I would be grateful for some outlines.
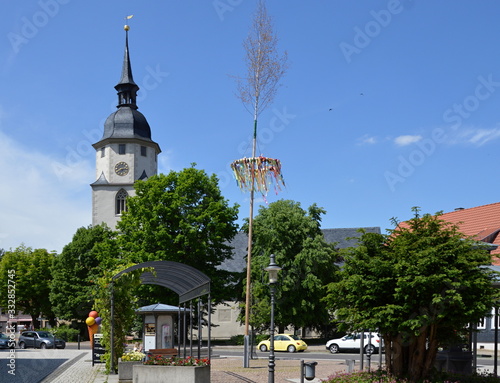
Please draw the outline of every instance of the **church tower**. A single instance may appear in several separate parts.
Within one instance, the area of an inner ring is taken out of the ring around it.
[[[134,182],[138,180],[143,180],[157,173],[157,156],[161,151],[159,145],[151,139],[151,129],[144,115],[137,110],[136,98],[139,88],[133,79],[128,46],[128,25],[125,25],[126,36],[125,43],[125,50],[120,82],[115,86],[118,97],[117,110],[108,117],[104,125],[104,132],[101,140],[92,145],[96,151],[96,181],[91,184],[92,190],[92,224],[97,225],[105,222],[111,229],[115,229],[116,225],[126,207],[126,197],[135,195]]]

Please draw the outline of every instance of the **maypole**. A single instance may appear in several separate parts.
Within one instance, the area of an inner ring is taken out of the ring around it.
[[[237,183],[241,190],[250,192],[250,203],[248,225],[248,240],[245,311],[245,334],[244,367],[249,367],[250,352],[251,350],[249,338],[249,324],[251,300],[251,263],[252,249],[254,197],[256,190],[265,197],[273,184],[276,191],[280,190],[284,183],[281,171],[281,164],[279,160],[262,156],[256,157],[257,143],[257,129],[259,113],[269,104],[273,101],[281,78],[285,74],[287,57],[286,52],[281,56],[276,53],[277,39],[273,32],[271,19],[268,15],[264,0],[259,0],[249,35],[243,44],[246,51],[247,77],[238,80],[239,97],[245,106],[252,106],[254,121],[252,147],[252,157],[235,160],[231,165]]]

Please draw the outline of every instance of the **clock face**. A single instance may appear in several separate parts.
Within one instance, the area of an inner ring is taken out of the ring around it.
[[[125,162],[118,162],[115,166],[115,173],[120,176],[124,176],[127,175],[129,171],[129,167],[127,163]]]

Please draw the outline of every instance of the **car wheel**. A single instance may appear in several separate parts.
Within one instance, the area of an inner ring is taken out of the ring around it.
[[[290,344],[287,348],[287,350],[289,353],[293,353],[297,351],[296,350],[295,346],[291,345]]]
[[[375,346],[371,344],[370,344],[366,346],[365,346],[364,350],[366,354],[373,354],[375,351]]]
[[[267,346],[264,344],[263,343],[260,347],[260,351],[265,352],[267,351]]]
[[[330,345],[329,349],[330,353],[334,354],[339,352],[339,346],[337,344],[334,344]]]
[[[46,343],[41,343],[40,345],[40,349],[46,349],[47,347]]]
[[[19,344],[19,348],[22,349],[26,349],[26,344],[24,342],[20,342]]]

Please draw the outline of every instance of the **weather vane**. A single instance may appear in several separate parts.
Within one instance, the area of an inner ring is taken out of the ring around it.
[[[124,30],[127,31],[130,29],[130,28],[127,22],[127,20],[129,20],[134,16],[132,15],[128,15],[130,16],[126,16],[124,19],[126,20],[126,25],[125,23]]]

